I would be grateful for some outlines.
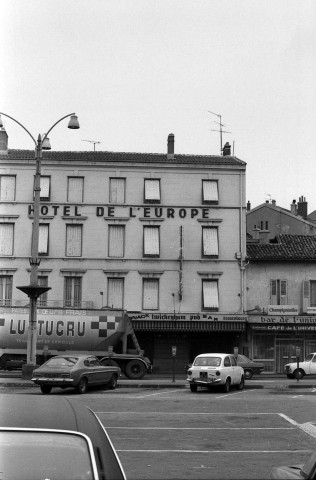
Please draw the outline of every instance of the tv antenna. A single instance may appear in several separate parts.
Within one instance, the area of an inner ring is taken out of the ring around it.
[[[100,144],[102,142],[97,141],[87,140],[81,140],[87,142],[95,144],[94,145],[94,152],[95,150],[95,146],[96,144]]]
[[[210,113],[219,117],[219,122],[214,122],[218,124],[220,128],[219,130],[211,129],[211,131],[215,131],[220,132],[220,149],[221,153],[223,153],[222,138],[222,134],[225,133],[230,133],[232,132],[222,130],[222,127],[225,127],[224,123],[223,125],[221,119],[221,115],[210,111],[207,111]]]

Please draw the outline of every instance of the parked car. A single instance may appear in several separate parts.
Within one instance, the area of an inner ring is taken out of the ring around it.
[[[300,464],[296,465],[275,467],[271,470],[270,475],[270,479],[277,480],[291,479],[294,480],[310,480],[316,478],[316,450],[307,460],[304,464]]]
[[[0,423],[1,478],[18,480],[33,479],[77,479],[88,480],[107,479],[126,480],[125,474],[117,454],[107,433],[97,416],[87,407],[75,400],[59,396],[49,397],[22,395],[4,395],[1,400]]]
[[[237,357],[237,364],[243,368],[244,370],[244,376],[246,380],[248,380],[252,378],[254,374],[260,374],[264,369],[264,364],[259,362],[254,361],[243,355],[238,354]]]
[[[4,367],[4,370],[12,371],[13,370],[21,370],[24,364],[26,364],[26,360],[22,359],[16,360],[18,359],[13,359],[11,360],[7,360]]]
[[[284,366],[284,371],[289,379],[302,379],[306,375],[311,375],[316,374],[316,352],[307,355],[303,362],[299,362],[299,366],[298,367],[297,362],[289,363]]]
[[[89,386],[103,385],[112,389],[116,388],[118,379],[121,373],[120,368],[116,365],[103,366],[94,355],[81,355],[66,356],[60,355],[51,358],[41,366],[33,371],[31,380],[36,384],[40,386],[42,393],[49,394],[53,387],[67,388],[72,387],[76,389],[78,393],[84,394]]]
[[[243,368],[237,365],[236,359],[233,354],[217,353],[205,353],[197,356],[192,365],[187,372],[187,380],[189,384],[191,392],[196,392],[198,387],[205,387],[209,389],[217,386],[221,386],[225,392],[229,392],[231,386],[236,386],[239,390],[243,389],[245,380]]]

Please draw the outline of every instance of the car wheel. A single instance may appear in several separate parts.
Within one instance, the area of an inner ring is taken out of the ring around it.
[[[230,390],[230,388],[231,382],[229,378],[227,378],[225,383],[224,386],[224,390],[227,394]]]
[[[245,382],[244,375],[243,377],[242,375],[241,380],[237,387],[238,390],[243,390]]]
[[[84,377],[82,378],[81,378],[76,388],[77,392],[81,394],[85,394],[87,390],[88,383],[86,378]]]
[[[52,386],[48,385],[41,385],[40,388],[42,393],[45,394],[49,394],[51,392],[52,388]]]
[[[197,385],[190,384],[190,391],[193,392],[197,392]]]
[[[253,372],[250,370],[246,370],[245,369],[244,374],[246,380],[250,380],[253,376]]]
[[[140,361],[136,360],[133,360],[128,362],[125,369],[125,373],[128,378],[133,379],[139,379],[143,378],[146,372],[146,368],[144,364]]]
[[[113,374],[108,385],[110,389],[114,389],[113,390],[117,387],[117,383],[118,379],[117,375]]]
[[[294,378],[298,379],[302,379],[305,375],[305,372],[301,369],[296,369],[294,372]]]

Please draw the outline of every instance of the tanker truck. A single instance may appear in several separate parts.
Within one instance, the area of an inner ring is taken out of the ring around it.
[[[150,360],[144,354],[139,345],[134,331],[126,311],[113,309],[105,310],[83,310],[55,308],[37,308],[37,325],[36,362],[39,366],[54,355],[83,353],[92,354],[98,357],[102,364],[107,365],[111,364],[119,366],[123,374],[130,379],[142,379],[146,373],[151,373],[152,367]],[[4,369],[13,362],[20,361],[26,361],[27,343],[29,319],[29,308],[1,307],[0,309],[0,368]]]

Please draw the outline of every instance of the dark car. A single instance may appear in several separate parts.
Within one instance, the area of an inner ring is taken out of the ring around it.
[[[116,388],[118,379],[121,373],[120,369],[117,365],[107,366],[103,366],[95,356],[89,355],[60,355],[51,358],[40,367],[34,370],[31,379],[34,383],[40,386],[42,393],[49,394],[53,387],[67,388],[72,387],[76,389],[78,393],[84,394],[88,387],[100,385],[107,386],[112,389]]]
[[[316,478],[316,450],[307,460],[304,464],[295,465],[289,466],[285,466],[275,467],[271,470],[270,475],[270,479],[277,480],[291,479],[294,480],[310,480]]]
[[[22,359],[14,359],[10,360],[7,360],[4,366],[4,370],[12,371],[13,370],[21,370],[23,366],[24,365],[26,364],[26,360]]]
[[[264,364],[250,359],[244,355],[242,355],[238,354],[237,359],[237,364],[243,368],[244,370],[244,375],[246,380],[247,380],[251,379],[254,374],[260,374],[264,369]]]
[[[97,416],[88,408],[75,400],[63,397],[45,397],[33,395],[2,395],[0,414],[0,464],[1,478],[18,480],[33,479],[40,479],[95,480],[108,479],[127,480],[116,452],[107,433]]]

